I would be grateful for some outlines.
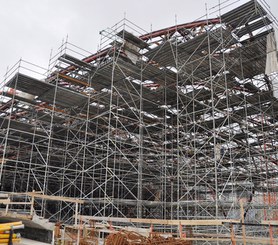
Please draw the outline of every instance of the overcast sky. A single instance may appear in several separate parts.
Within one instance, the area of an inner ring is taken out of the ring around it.
[[[217,4],[219,0],[128,0],[119,0],[115,1],[111,0],[2,0],[0,11],[0,58],[0,73],[1,81],[8,65],[10,67],[15,64],[20,58],[47,68],[51,48],[55,52],[64,38],[69,37],[69,41],[81,47],[94,53],[97,49],[100,39],[99,31],[112,26],[126,16],[127,19],[135,23],[139,26],[148,31],[160,29],[166,27],[175,25],[175,19],[178,24],[193,21],[206,14],[206,2],[210,13],[217,10],[217,8],[210,9]],[[278,18],[278,0],[266,0],[270,7],[272,13]],[[228,3],[236,2],[234,6],[247,2],[244,0],[230,0]],[[216,13],[208,17],[216,17],[218,13]],[[220,0],[223,2],[227,5],[227,0]],[[221,11],[226,12],[227,8]]]

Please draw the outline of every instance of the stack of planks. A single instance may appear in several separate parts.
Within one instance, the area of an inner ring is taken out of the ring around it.
[[[5,223],[0,224],[0,245],[11,245],[15,242],[20,242],[20,234],[18,233],[14,233],[14,230],[23,229],[24,227],[24,226],[21,221],[17,222]]]

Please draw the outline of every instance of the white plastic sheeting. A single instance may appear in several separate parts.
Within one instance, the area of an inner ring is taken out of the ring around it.
[[[268,34],[267,39],[267,46],[266,50],[267,52],[266,63],[265,74],[270,75],[274,72],[277,72],[278,70],[277,52],[276,45],[275,33],[273,32],[272,32]]]
[[[267,45],[266,52],[267,50],[266,63],[265,74],[269,76],[270,80],[272,81],[273,91],[273,96],[278,99],[278,68],[277,49],[275,35],[274,31],[273,33],[269,33],[267,37]]]

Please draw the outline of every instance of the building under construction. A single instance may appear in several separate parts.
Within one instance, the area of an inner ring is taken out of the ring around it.
[[[9,209],[23,212],[29,208],[28,203],[32,198],[32,213],[55,222],[78,225],[89,222],[110,224],[110,234],[113,226],[126,226],[166,233],[197,244],[257,244],[278,244],[278,130],[278,68],[275,32],[276,20],[263,1],[251,0],[229,11],[221,5],[214,15],[219,17],[199,20],[147,33],[126,19],[101,32],[101,45],[97,53],[90,53],[66,41],[61,46],[58,53],[51,58],[47,70],[23,61],[18,62],[7,74],[1,91],[0,112],[1,193],[9,195]]]

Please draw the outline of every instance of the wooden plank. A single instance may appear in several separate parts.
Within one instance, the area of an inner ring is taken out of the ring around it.
[[[0,227],[7,226],[15,226],[22,225],[22,221],[18,221],[14,222],[2,223],[1,222]]]
[[[36,193],[32,192],[27,192],[29,193],[25,193],[29,196],[38,198],[48,200],[62,201],[64,202],[75,203],[84,204],[85,201],[80,199],[73,198],[60,196],[53,196],[41,194]]]
[[[1,199],[0,202],[0,204],[6,204],[10,203],[10,199]]]
[[[278,220],[263,220],[262,219],[261,224],[268,225],[278,225]]]
[[[13,205],[11,204],[18,205],[22,205],[20,204],[25,205],[30,205],[33,203],[27,202],[15,202],[8,200],[0,200],[0,204],[5,204],[3,205],[7,204],[5,205],[9,204]]]
[[[269,226],[269,230],[270,242],[271,245],[274,245],[274,241],[273,232],[273,227],[271,226]]]
[[[0,198],[8,198],[10,196],[6,193],[0,193]]]
[[[260,237],[248,238],[242,239],[244,238],[237,238],[239,237],[235,238],[235,241],[238,242],[244,243],[244,239],[247,243],[252,244],[270,244],[269,241],[269,239],[267,238]],[[206,242],[212,241],[227,242],[231,242],[231,239],[229,238],[199,238],[196,237],[192,238],[186,238],[183,240],[188,241],[208,241]],[[276,239],[272,241],[276,242],[273,244],[278,244],[278,239]]]
[[[20,225],[8,225],[4,226],[6,225],[0,226],[0,231],[7,231],[13,229],[14,230],[19,229],[23,229],[24,228],[24,224]]]
[[[199,226],[214,226],[221,225],[226,222],[236,223],[240,223],[240,220],[230,220],[226,219],[214,220],[173,220],[153,219],[148,219],[128,218],[107,217],[87,216],[79,216],[79,219],[84,220],[98,220],[112,222],[134,223],[136,223],[155,224],[166,225],[178,225]]]
[[[32,217],[35,211],[34,208],[34,204],[35,200],[33,199],[36,197],[32,196],[31,199],[31,203],[30,214]],[[36,193],[34,191],[31,193]]]
[[[65,79],[65,80],[75,84],[84,86],[88,87],[89,85],[88,83],[75,78],[73,78],[69,76],[59,73],[58,72],[58,77],[61,78]]]
[[[243,202],[241,198],[240,203],[240,208],[241,222],[244,223],[244,211]],[[245,226],[246,225],[242,224],[242,230],[243,240],[243,244],[246,245],[246,233]]]
[[[22,220],[31,220],[32,218],[32,216],[28,214],[21,214],[14,212],[10,212],[10,211],[6,213],[7,212],[0,211],[0,216],[7,217],[16,218]]]
[[[236,245],[235,236],[233,224],[230,225],[231,229],[231,237],[232,245]]]
[[[7,245],[9,241],[9,239],[0,239],[0,245],[3,245],[1,244],[6,245]],[[18,243],[22,240],[18,238],[14,239],[12,239],[12,242],[14,242]]]

